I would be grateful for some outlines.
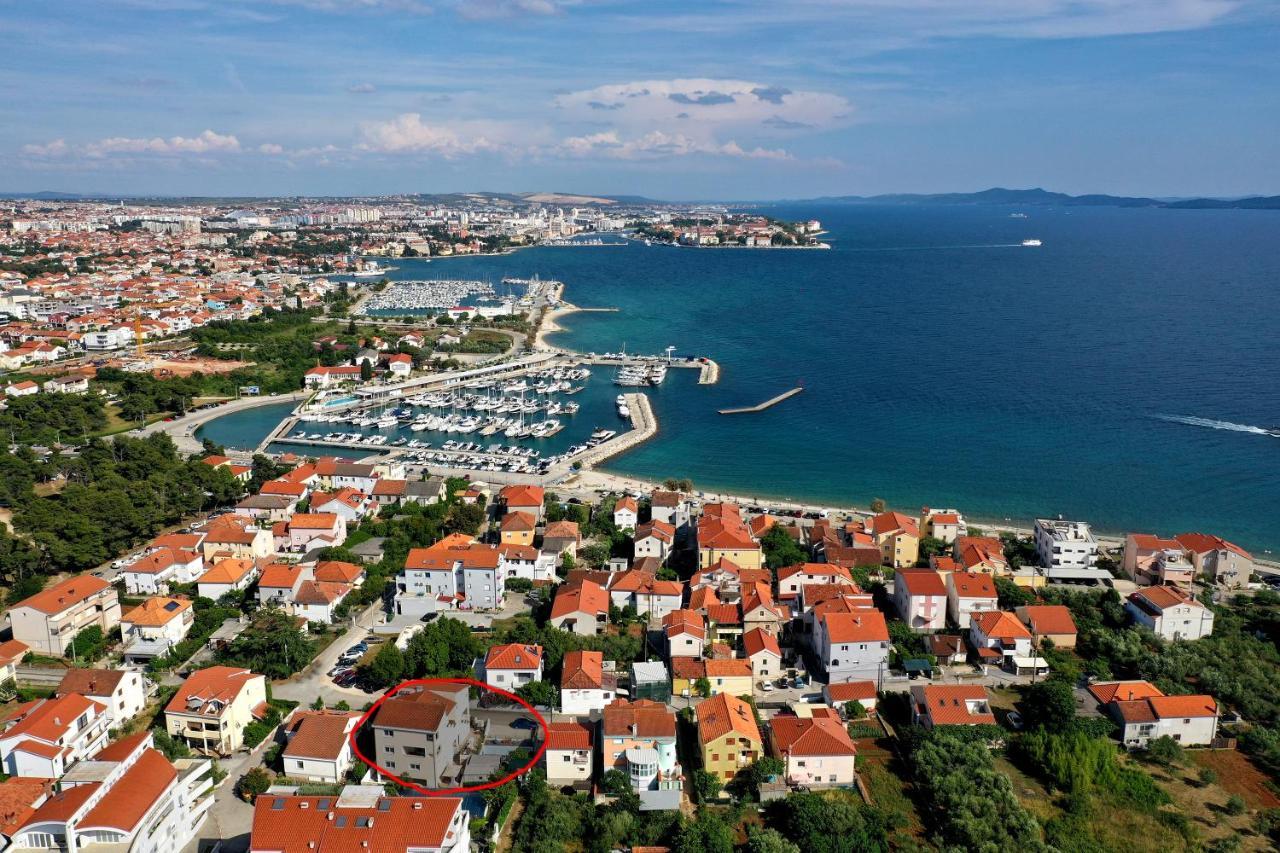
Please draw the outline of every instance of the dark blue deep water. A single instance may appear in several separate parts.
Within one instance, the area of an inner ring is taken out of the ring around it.
[[[717,387],[696,386],[691,372],[675,372],[653,396],[661,431],[654,440],[608,464],[613,471],[649,477],[690,476],[701,489],[863,504],[877,496],[908,510],[924,504],[957,506],[973,518],[1026,520],[1041,513],[1081,518],[1108,532],[1206,530],[1259,550],[1280,545],[1280,439],[1249,428],[1280,428],[1280,213],[1261,211],[1179,211],[1152,209],[1026,209],[1029,218],[1011,218],[1005,207],[778,207],[764,211],[786,219],[821,219],[831,251],[699,250],[631,244],[623,248],[539,248],[501,257],[403,261],[393,278],[539,276],[566,281],[566,299],[582,306],[615,306],[621,312],[573,314],[553,342],[584,351],[658,352],[667,346],[717,359],[724,371]],[[799,382],[806,392],[765,413],[725,418],[716,409],[761,401]],[[1032,236],[1044,241],[1038,249],[1017,245]]]

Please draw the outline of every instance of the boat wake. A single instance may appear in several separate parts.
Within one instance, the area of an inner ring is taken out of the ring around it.
[[[1269,436],[1274,437],[1280,437],[1280,430],[1274,430],[1252,425],[1242,424],[1226,421],[1190,416],[1156,415],[1157,418],[1168,422],[1179,423],[1191,426]]]

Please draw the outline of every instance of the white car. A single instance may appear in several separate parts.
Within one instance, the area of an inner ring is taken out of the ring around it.
[[[770,682],[767,681],[760,683],[759,688],[761,692],[766,693],[772,692],[774,690],[774,686]]]

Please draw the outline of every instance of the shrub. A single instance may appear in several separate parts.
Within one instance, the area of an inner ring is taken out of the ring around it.
[[[236,795],[252,804],[258,795],[265,793],[274,781],[273,775],[263,767],[253,767],[243,776],[239,779],[236,785]]]

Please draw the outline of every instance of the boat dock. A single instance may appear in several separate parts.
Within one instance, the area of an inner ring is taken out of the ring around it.
[[[796,387],[754,406],[746,407],[723,409],[719,410],[719,414],[726,415],[753,413],[763,411],[778,404],[803,391],[803,387]]]
[[[623,367],[634,366],[646,366],[660,363],[669,368],[699,369],[698,384],[714,384],[719,380],[720,368],[718,363],[708,357],[686,356],[679,357],[653,356],[637,356],[589,353],[584,355],[566,355],[576,363],[586,365]]]

